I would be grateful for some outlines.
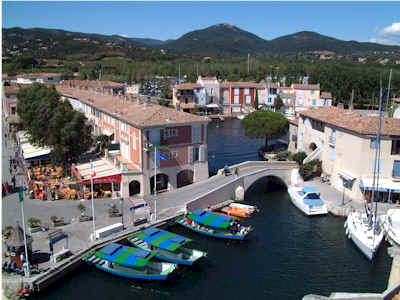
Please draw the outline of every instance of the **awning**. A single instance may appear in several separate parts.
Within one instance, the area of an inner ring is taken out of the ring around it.
[[[338,174],[341,178],[345,180],[350,182],[355,180],[356,178],[356,177],[348,173],[343,171],[339,171]]]
[[[392,179],[381,179],[381,177],[378,181],[378,191],[383,192],[400,193],[400,182],[396,182],[391,180]],[[364,190],[374,190],[373,182],[373,178],[362,178],[360,181],[360,188]]]
[[[28,142],[28,138],[25,132],[22,132],[18,133],[18,139],[20,143],[20,148],[24,159],[30,161],[35,160],[46,159],[48,158],[51,151],[51,149],[47,147],[37,147],[33,145]]]
[[[93,179],[93,183],[98,183],[121,182],[121,172],[119,168],[117,168],[105,158],[101,158],[103,159],[98,159],[92,162],[93,164],[94,172],[96,173]],[[78,181],[79,184],[86,184],[90,183],[91,179],[91,162],[82,164],[74,166],[83,180]]]
[[[213,103],[214,104],[209,104],[205,106],[208,108],[219,108],[221,107],[217,104]]]

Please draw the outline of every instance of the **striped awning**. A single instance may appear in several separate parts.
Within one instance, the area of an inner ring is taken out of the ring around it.
[[[377,190],[381,192],[387,192],[396,193],[400,193],[400,182],[396,182],[390,179],[384,179],[380,178],[377,182],[378,186]],[[360,188],[364,190],[375,190],[373,179],[374,178],[362,178],[360,181]],[[375,181],[375,185],[376,187],[376,183]]]

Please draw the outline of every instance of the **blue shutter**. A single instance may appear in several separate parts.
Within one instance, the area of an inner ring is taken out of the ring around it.
[[[374,137],[373,136],[370,140],[370,148],[373,149],[377,149],[377,139]]]
[[[331,161],[333,161],[335,157],[335,148],[334,147],[330,147],[329,157]]]
[[[400,177],[400,160],[395,160],[393,166],[393,177]]]

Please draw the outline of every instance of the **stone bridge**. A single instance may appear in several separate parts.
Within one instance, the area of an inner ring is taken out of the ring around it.
[[[235,191],[242,188],[244,192],[255,182],[261,178],[271,176],[279,178],[288,187],[291,183],[291,174],[293,169],[298,169],[297,162],[280,162],[248,161],[236,165],[230,166],[232,173],[230,176],[216,175],[204,181],[192,184],[170,192],[150,197],[151,202],[152,202],[158,218],[164,218],[170,215],[175,215],[179,213],[183,213],[186,209],[190,211],[197,208],[207,208],[208,205],[215,206],[227,200],[235,199]],[[239,168],[239,176],[234,175],[235,168]]]

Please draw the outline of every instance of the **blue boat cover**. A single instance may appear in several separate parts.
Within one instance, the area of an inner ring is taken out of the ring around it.
[[[320,199],[312,199],[306,198],[303,200],[306,205],[309,206],[321,206],[325,203]]]
[[[197,209],[194,212],[187,216],[190,219],[198,223],[208,226],[214,227],[216,228],[227,229],[235,219],[235,218],[227,216],[225,216],[213,213],[209,211]]]
[[[154,227],[150,227],[142,231],[144,233],[147,235],[152,235],[154,233],[158,232],[159,230],[158,228]]]
[[[141,267],[145,266],[150,259],[157,253],[144,250],[137,248],[129,247],[114,243],[110,243],[112,244],[108,245],[95,253],[96,256],[105,260],[111,262],[124,266],[129,267]]]
[[[319,194],[319,191],[318,191],[312,187],[303,187],[303,192],[306,193],[314,193]]]
[[[155,247],[163,249],[170,251],[175,251],[183,245],[193,240],[161,229],[156,228],[152,228],[152,230],[147,229],[132,236],[146,242]],[[147,233],[151,233],[150,235]]]
[[[116,251],[122,247],[122,245],[114,243],[112,243],[110,244],[105,247],[101,249],[101,252],[107,255],[111,255],[116,252]]]

